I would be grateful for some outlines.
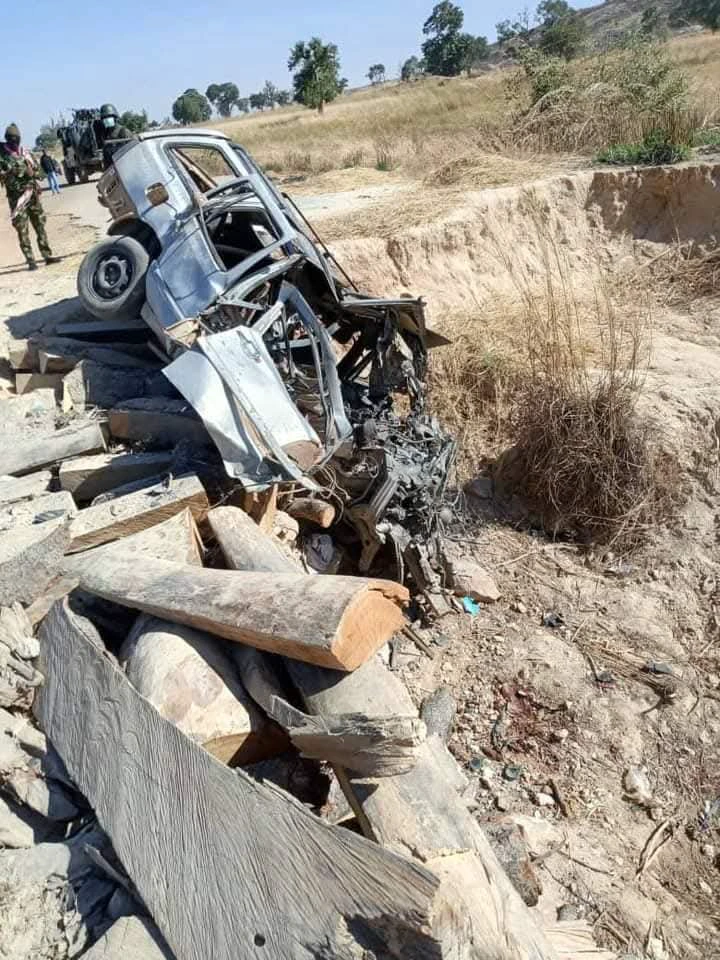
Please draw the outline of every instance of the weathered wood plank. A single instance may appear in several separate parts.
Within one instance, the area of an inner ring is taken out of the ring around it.
[[[38,523],[52,519],[65,518],[70,518],[77,514],[77,507],[71,495],[65,490],[56,492],[44,493],[34,498],[21,500],[8,504],[0,504],[0,535],[21,526]]]
[[[81,587],[104,598],[176,622],[210,632],[216,636],[343,670],[354,670],[384,644],[404,623],[401,607],[408,595],[404,587],[390,581],[345,577],[328,578],[298,574],[239,573],[225,570],[197,569],[182,564],[127,555],[118,544],[116,549],[104,553],[102,566],[86,556],[66,557],[62,572],[78,579]],[[117,500],[102,507],[117,505]]]
[[[15,440],[12,444],[7,443],[0,445],[0,475],[20,475],[77,455],[98,452],[105,449],[105,441],[100,422],[92,421],[47,434],[32,435],[26,439]]]
[[[119,918],[106,933],[87,951],[83,954],[83,960],[176,960],[154,924],[148,919],[135,916],[128,916]]]
[[[59,393],[63,383],[63,374],[51,373],[46,374],[33,372],[23,373],[16,373],[15,382],[16,395],[23,395],[41,389],[50,389]]]
[[[396,851],[416,856],[441,880],[446,896],[463,919],[463,929],[457,933],[454,951],[445,955],[457,960],[491,956],[494,960],[556,960],[557,956],[504,872],[480,828],[457,793],[456,786],[465,781],[457,765],[439,739],[433,736],[420,747],[418,764],[406,774],[381,779],[354,777],[338,766],[335,771],[365,835]],[[417,715],[405,686],[375,657],[351,674],[336,673],[287,659],[284,664],[310,712],[326,718],[340,713],[362,713],[370,716]],[[239,570],[262,569],[280,572],[295,568],[292,560],[280,552],[270,537],[258,534],[247,525],[253,521],[231,507],[213,509],[207,519],[229,565]]]
[[[144,488],[134,493],[82,510],[71,523],[68,552],[73,553],[115,540],[154,525],[188,508],[197,520],[203,517],[208,509],[207,495],[199,479],[193,475],[170,478],[166,484]]]
[[[212,442],[204,424],[186,402],[156,398],[138,398],[109,410],[109,429],[112,436],[121,440],[137,442],[146,442],[161,448],[171,448],[182,442],[188,442],[191,446],[210,447]]]
[[[69,539],[69,526],[67,521],[59,519],[39,524],[21,527],[10,536],[0,536],[0,605],[8,606],[17,601],[28,604],[37,598],[56,576]]]
[[[268,960],[362,957],[358,943],[383,945],[388,955],[411,960],[431,960],[442,955],[438,940],[448,936],[457,920],[447,904],[436,902],[437,881],[426,870],[344,830],[325,825],[290,797],[221,765],[154,710],[98,648],[99,640],[91,625],[58,602],[40,629],[46,681],[38,704],[42,724],[64,760],[73,779],[90,802],[124,866],[178,960],[256,960],[260,952]]]
[[[285,510],[293,519],[306,520],[314,523],[325,529],[329,528],[335,520],[336,512],[334,505],[318,499],[298,497],[292,500]]]
[[[63,489],[71,492],[77,501],[90,501],[101,494],[127,483],[156,476],[164,471],[173,461],[172,452],[146,452],[140,453],[101,454],[75,458],[61,463],[59,470],[60,485]],[[2,495],[2,486],[0,482],[0,498]]]
[[[8,504],[34,497],[47,492],[52,476],[51,471],[39,471],[19,478],[7,476],[0,476],[0,504]]]
[[[88,407],[111,408],[127,400],[139,397],[172,397],[175,393],[174,389],[162,372],[106,366],[84,358],[76,365],[72,371],[64,376],[62,383],[62,407],[64,411],[82,410]]]

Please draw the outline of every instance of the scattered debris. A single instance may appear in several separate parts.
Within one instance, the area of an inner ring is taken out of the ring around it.
[[[480,604],[474,599],[468,596],[464,596],[462,599],[462,605],[465,612],[472,616],[477,616],[481,610]]]
[[[450,688],[446,686],[440,686],[431,694],[423,700],[420,711],[420,716],[426,724],[428,735],[437,735],[443,742],[447,742],[451,734],[457,710],[457,704]]]
[[[626,770],[623,776],[623,788],[626,795],[629,799],[641,806],[650,807],[653,799],[653,793],[648,776],[646,767],[632,766]]]

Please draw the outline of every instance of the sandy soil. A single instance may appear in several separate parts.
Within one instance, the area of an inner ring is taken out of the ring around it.
[[[642,402],[683,464],[689,497],[670,529],[655,531],[646,547],[631,556],[582,552],[573,544],[556,544],[500,521],[492,501],[474,503],[480,532],[465,548],[496,576],[503,599],[443,626],[450,641],[433,660],[403,649],[398,660],[418,702],[440,684],[450,685],[460,706],[450,746],[467,767],[471,801],[481,819],[521,825],[534,859],[534,871],[543,891],[537,910],[551,923],[560,907],[590,921],[598,941],[628,958],[719,958],[720,802],[720,563],[717,556],[717,523],[720,489],[720,301],[708,298],[670,308],[655,298],[652,352]],[[465,193],[462,203],[443,208],[435,222],[406,227],[401,213],[424,196],[399,194],[357,233],[357,215],[362,204],[391,201],[369,188],[328,192],[304,203],[309,213],[337,213],[335,249],[358,280],[379,293],[406,291],[427,296],[432,321],[439,326],[460,317],[481,343],[503,312],[497,307],[513,294],[506,257],[542,283],[542,237],[549,230],[566,252],[579,289],[590,287],[597,268],[609,269],[647,293],[646,266],[676,238],[712,243],[720,229],[715,189],[720,167],[688,165],[671,172],[587,172],[512,188]],[[73,312],[76,265],[105,219],[90,186],[65,189],[60,199],[46,198],[50,238],[63,263],[27,274],[5,215],[0,218],[0,342],[47,327]],[[649,783],[646,797],[626,792],[625,774],[639,767]],[[547,613],[559,614],[555,627],[543,625]],[[661,693],[663,683],[672,686],[671,698]]]

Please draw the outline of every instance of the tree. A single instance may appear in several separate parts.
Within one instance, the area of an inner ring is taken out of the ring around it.
[[[294,99],[312,109],[317,109],[319,113],[323,112],[325,104],[335,99],[344,89],[339,75],[340,65],[338,47],[334,44],[324,44],[320,38],[314,36],[309,42],[298,41],[289,53],[288,68],[293,73]]]
[[[678,23],[685,22],[696,23],[715,32],[720,28],[720,0],[680,0],[672,15],[672,23]]]
[[[65,119],[61,116],[58,118],[51,117],[49,121],[41,125],[40,131],[35,140],[35,147],[38,149],[44,149],[48,150],[57,145],[58,136],[57,132],[59,128],[65,125]]]
[[[421,76],[423,72],[423,64],[417,56],[410,56],[402,65],[400,75],[401,81],[408,82],[415,80]]]
[[[277,90],[276,99],[276,103],[280,106],[286,106],[291,102],[292,98],[292,92],[288,90],[284,89]]]
[[[641,16],[639,30],[641,35],[648,38],[661,37],[666,31],[666,29],[663,16],[657,6],[653,4],[645,9]]]
[[[444,76],[456,76],[460,74],[471,58],[471,50],[474,49],[475,39],[469,34],[461,32],[464,21],[464,15],[461,8],[447,0],[437,4],[423,26],[423,33],[429,38],[421,45],[428,73]]]
[[[131,133],[141,133],[148,129],[149,123],[147,112],[144,110],[138,113],[131,110],[123,112],[119,119],[120,125],[127,127]]]
[[[486,37],[480,36],[475,37],[469,34],[461,34],[460,37],[462,46],[464,53],[462,66],[469,74],[472,69],[476,68],[489,57],[489,45]]]
[[[189,88],[176,99],[172,107],[172,113],[175,120],[181,123],[188,124],[206,122],[212,115],[212,109],[207,97],[194,88]]]
[[[543,0],[537,8],[537,19],[540,25],[540,48],[548,55],[569,60],[577,56],[584,46],[587,38],[587,25],[585,19],[564,0]]]
[[[232,81],[219,84],[213,83],[208,86],[205,95],[210,103],[214,105],[218,113],[223,117],[227,117],[231,116],[233,106],[236,105],[239,95],[238,87]]]
[[[266,107],[273,109],[276,103],[278,91],[277,87],[271,81],[266,81],[265,85],[262,92],[264,97]]]
[[[367,77],[372,85],[377,85],[385,82],[386,76],[386,69],[384,65],[379,63],[370,66],[368,70]]]
[[[515,20],[506,19],[496,24],[496,29],[498,42],[505,47],[508,54],[514,56],[518,47],[528,43],[532,33],[532,24],[530,12],[526,6],[517,16]]]
[[[239,111],[246,114],[250,112],[250,105],[249,98],[243,97],[239,97],[236,101],[236,106]]]
[[[266,104],[264,91],[261,92],[250,94],[249,99],[249,104],[252,110],[264,110]]]

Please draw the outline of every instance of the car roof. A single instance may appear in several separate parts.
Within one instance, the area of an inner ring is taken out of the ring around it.
[[[164,128],[148,130],[138,135],[138,139],[142,141],[155,138],[177,136],[210,137],[217,139],[230,140],[230,137],[220,131],[207,128],[193,127],[171,127],[169,128]]]

